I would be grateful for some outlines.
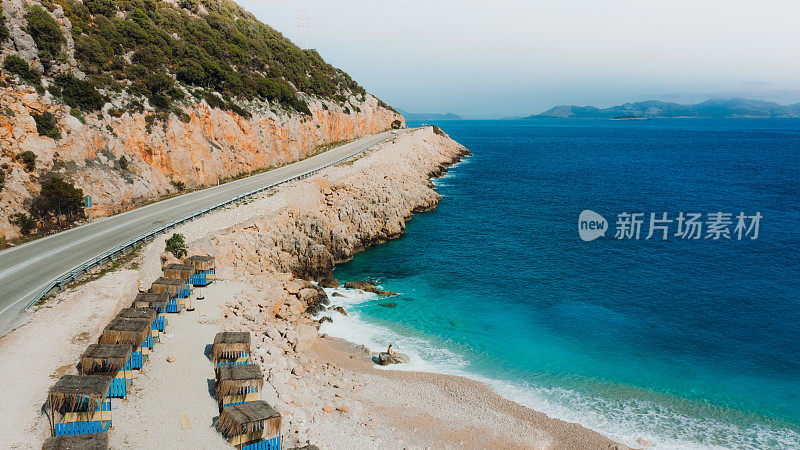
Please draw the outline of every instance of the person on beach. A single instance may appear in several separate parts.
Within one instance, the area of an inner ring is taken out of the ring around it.
[[[392,355],[398,353],[397,351],[392,349],[392,345],[391,343],[388,347],[387,352],[388,354]]]

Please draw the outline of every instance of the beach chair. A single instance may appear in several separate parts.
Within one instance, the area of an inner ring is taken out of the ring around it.
[[[150,350],[152,347],[152,335],[151,324],[145,321],[138,321],[126,320],[115,318],[105,328],[99,340],[99,344],[127,344],[132,346],[131,363],[129,369],[134,370],[140,370],[145,362],[149,359]]]
[[[241,450],[280,450],[281,446],[280,440],[281,414],[261,399],[254,402],[227,407],[221,413],[215,424],[217,430],[221,432],[230,444]]]
[[[166,293],[168,297],[166,308],[166,313],[179,313],[185,306],[185,299],[191,294],[186,294],[187,286],[187,281],[182,279],[168,278],[161,277],[152,284],[150,290],[151,293]]]
[[[145,309],[127,308],[120,311],[116,318],[122,320],[144,321],[150,324],[153,344],[159,341],[158,318],[157,312],[153,309]],[[150,348],[152,349],[152,344]]]
[[[246,365],[226,365],[218,368],[216,379],[215,395],[219,405],[220,413],[226,407],[238,405],[260,400],[260,392],[263,385],[263,374],[260,368],[257,364],[248,364]]]
[[[185,264],[169,264],[163,270],[165,279],[179,279],[185,282],[185,286],[181,294],[183,298],[188,298],[191,294],[193,287],[192,282],[192,278],[196,272],[194,266]]]
[[[145,293],[138,293],[131,306],[132,308],[141,309],[153,309],[157,312],[156,325],[156,329],[161,333],[165,332],[165,328],[167,323],[166,314],[166,310],[169,297],[166,292],[162,293],[145,292]]]
[[[107,433],[98,433],[94,434],[49,437],[43,445],[42,450],[107,450],[109,447],[109,441]]]
[[[61,377],[57,383],[49,390],[46,407],[50,414],[51,436],[65,436],[94,434],[106,432],[112,424],[111,411],[111,400],[107,397],[112,381],[112,377],[102,376],[66,375]]]
[[[183,264],[194,266],[195,272],[191,279],[191,283],[197,287],[204,287],[215,281],[215,261],[214,257],[208,256],[190,256],[183,260]]]
[[[222,366],[229,365],[245,365],[250,363],[250,346],[251,338],[249,332],[219,332],[215,337],[212,349],[212,359],[217,369]]]
[[[121,344],[117,345],[107,344],[91,344],[81,356],[80,361],[80,369],[81,375],[108,376],[113,379],[106,397],[113,398],[125,398],[127,394],[128,381],[133,378],[131,371],[130,364],[132,352],[132,346],[128,344]]]

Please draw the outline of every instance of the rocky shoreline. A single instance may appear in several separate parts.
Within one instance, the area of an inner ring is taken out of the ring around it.
[[[254,225],[217,236],[212,240],[220,266],[230,268],[242,274],[289,273],[298,278],[314,281],[327,288],[338,285],[332,274],[335,264],[349,261],[357,253],[372,245],[377,245],[402,235],[405,230],[405,224],[414,214],[435,208],[440,198],[430,180],[444,174],[448,168],[470,154],[467,149],[451,140],[444,132],[436,128],[418,131],[427,135],[423,142],[433,151],[424,153],[411,149],[401,167],[395,164],[397,155],[391,155],[389,163],[370,164],[371,158],[363,158],[351,164],[357,168],[368,162],[366,169],[346,179],[337,180],[336,175],[316,177],[296,189],[295,197],[303,197],[278,216],[256,220]],[[387,147],[398,146],[397,142],[390,142]]]
[[[334,265],[351,260],[356,253],[404,234],[406,222],[415,214],[436,208],[440,199],[431,181],[471,153],[436,127],[418,131],[411,146],[393,143],[353,163],[360,171],[337,177],[335,168],[330,175],[311,180],[302,192],[305,199],[279,215],[257,220],[248,227],[232,230],[211,239],[223,279],[247,283],[256,291],[234,296],[225,306],[223,328],[227,330],[250,330],[258,337],[253,341],[255,360],[265,368],[267,379],[276,392],[271,400],[288,413],[284,426],[292,445],[313,444],[328,448],[485,447],[488,442],[507,449],[554,446],[612,448],[619,445],[579,425],[551,419],[503,399],[478,382],[449,376],[375,370],[374,363],[400,362],[344,341],[317,334],[321,322],[312,318],[331,303],[320,286],[335,287],[340,284],[333,276]],[[398,410],[389,410],[371,396],[388,388],[403,399]],[[437,416],[431,409],[455,410],[460,412],[433,425],[414,420],[418,415]],[[344,287],[390,296],[369,283],[348,281]],[[498,419],[480,423],[471,411],[479,410]],[[460,394],[457,401],[439,390],[457,389]],[[412,431],[419,428],[429,429],[426,437]],[[413,422],[411,429],[390,424]]]
[[[431,127],[407,133],[378,145],[365,154],[325,170],[314,177],[282,186],[257,197],[177,228],[197,251],[216,255],[218,280],[204,291],[205,300],[197,302],[197,311],[174,317],[175,338],[168,338],[144,376],[149,378],[134,390],[135,401],[117,410],[112,447],[154,447],[166,439],[186,447],[222,445],[211,425],[218,410],[205,392],[206,377],[213,371],[201,348],[218,331],[251,331],[253,360],[261,366],[266,380],[261,396],[284,416],[282,431],[286,447],[309,443],[327,448],[623,448],[618,444],[582,426],[553,419],[504,399],[479,382],[452,376],[376,369],[369,350],[319,334],[316,314],[330,302],[321,286],[336,286],[332,268],[368,247],[402,235],[411,215],[436,207],[440,198],[430,181],[470,152],[439,130]],[[92,325],[108,319],[131,302],[137,284],[147,285],[160,275],[165,236],[150,244],[131,265],[91,282],[67,290],[43,306],[26,325],[0,339],[0,383],[15,387],[0,408],[11,432],[0,432],[0,447],[37,447],[45,440],[46,420],[40,413],[41,395],[61,374],[74,372],[80,349],[97,337]],[[180,430],[174,409],[163,410],[167,398],[192,416],[193,428]],[[27,382],[20,384],[18,374],[25,372]]]

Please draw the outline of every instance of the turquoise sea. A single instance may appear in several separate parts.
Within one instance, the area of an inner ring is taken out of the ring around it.
[[[661,448],[800,448],[800,119],[666,119],[645,121],[566,120],[448,121],[437,124],[474,153],[435,182],[443,200],[436,210],[413,217],[403,238],[370,249],[334,271],[340,282],[373,278],[385,289],[402,294],[389,299],[339,290],[349,297],[331,299],[348,310],[349,317],[335,315],[322,331],[379,349],[391,343],[412,357],[412,363],[400,370],[421,370],[462,375],[483,381],[504,396],[555,417],[582,424],[632,446],[641,437]],[[609,221],[607,235],[589,243],[578,238],[578,217],[582,210],[593,210]],[[640,239],[614,239],[616,224],[620,213],[644,213]],[[679,213],[701,213],[705,227],[699,240],[676,237]],[[730,238],[706,239],[708,213],[731,213]],[[758,239],[735,237],[736,215],[760,216]],[[651,212],[672,219],[667,240],[647,239]]]

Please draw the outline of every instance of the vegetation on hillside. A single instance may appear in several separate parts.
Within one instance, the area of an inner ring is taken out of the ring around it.
[[[22,152],[17,155],[16,159],[23,164],[27,172],[32,172],[35,170],[36,154],[32,151],[29,150]]]
[[[28,23],[27,30],[36,42],[45,75],[57,78],[56,95],[63,95],[65,102],[84,111],[98,109],[106,100],[95,90],[100,89],[113,94],[125,91],[134,96],[147,98],[151,106],[169,112],[176,101],[204,98],[213,106],[248,114],[240,107],[240,102],[258,99],[266,100],[305,114],[311,114],[298,92],[336,101],[344,106],[348,95],[364,96],[367,92],[347,74],[326,63],[316,51],[300,49],[274,29],[262,23],[231,0],[179,0],[178,4],[161,0],[42,0],[40,4],[52,11],[60,4],[71,23],[78,68],[89,76],[85,82],[72,78],[66,85],[74,86],[77,81],[85,84],[72,95],[64,87],[62,67],[53,63],[65,61],[64,46],[66,40],[57,22],[39,5],[30,6],[25,16]],[[31,82],[37,78],[35,72],[29,72],[15,60],[7,70]],[[140,108],[142,103],[132,100],[127,107]]]
[[[27,31],[31,36],[36,44],[39,52],[39,59],[47,72],[55,59],[62,60],[66,57],[62,50],[66,40],[61,30],[60,26],[52,16],[40,6],[34,5],[29,7],[25,17],[27,24]]]
[[[40,183],[40,193],[26,202],[27,213],[16,213],[10,217],[10,223],[18,227],[23,235],[29,234],[39,226],[46,229],[50,229],[54,226],[61,227],[72,225],[77,220],[85,217],[83,200],[85,195],[82,190],[75,187],[72,183],[57,176],[44,178]]]
[[[5,59],[3,63],[3,68],[9,72],[20,76],[24,80],[34,84],[39,84],[40,82],[41,74],[35,70],[31,69],[27,62],[16,54],[10,54]]]
[[[0,43],[4,42],[6,40],[10,37],[10,34],[5,24],[6,19],[1,10],[0,13]],[[2,4],[2,1],[0,1],[0,4]]]

